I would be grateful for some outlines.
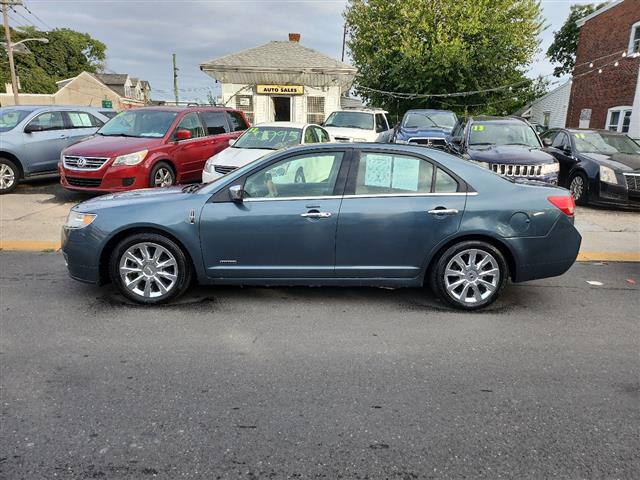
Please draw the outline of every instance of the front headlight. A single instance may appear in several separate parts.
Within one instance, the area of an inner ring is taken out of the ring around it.
[[[113,166],[123,165],[127,165],[129,166],[138,164],[142,162],[146,156],[149,150],[140,151],[116,157],[113,163]]]
[[[606,166],[602,165],[599,167],[600,181],[611,184],[619,184],[614,170]]]
[[[541,170],[541,174],[544,175],[550,175],[548,174],[558,173],[560,168],[559,163],[553,162],[555,163],[542,165]]]
[[[206,161],[204,168],[205,172],[209,173],[213,173],[214,171],[214,158],[212,157]]]
[[[80,229],[85,227],[91,224],[95,219],[97,215],[93,214],[82,213],[71,210],[64,225],[65,228],[70,229]]]

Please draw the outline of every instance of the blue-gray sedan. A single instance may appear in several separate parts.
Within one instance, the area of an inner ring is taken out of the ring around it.
[[[326,144],[285,149],[268,155],[206,185],[132,191],[99,197],[74,206],[63,229],[63,252],[73,279],[100,284],[112,281],[127,298],[146,304],[163,303],[180,296],[195,279],[202,284],[267,285],[362,285],[396,287],[420,287],[427,283],[446,302],[461,309],[477,309],[493,303],[509,279],[518,282],[559,275],[570,269],[577,256],[582,239],[573,225],[574,201],[567,190],[546,185],[514,182],[442,151],[391,144]],[[289,174],[291,169],[303,169],[305,182]]]

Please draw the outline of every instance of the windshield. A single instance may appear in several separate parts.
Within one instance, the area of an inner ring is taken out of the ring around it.
[[[605,142],[612,146],[619,152],[625,154],[640,154],[640,145],[635,141],[629,137],[625,135],[604,135],[603,137]]]
[[[6,109],[0,109],[0,132],[6,132],[11,130],[27,116],[32,112],[28,110]]]
[[[531,127],[523,123],[489,122],[477,122],[472,124],[469,139],[469,146],[480,145],[521,145],[539,149],[541,146],[537,135]]]
[[[294,128],[272,127],[264,127],[257,126],[248,129],[245,133],[240,136],[232,148],[257,149],[277,150],[292,145],[297,145],[301,143],[301,136],[302,130]]]
[[[402,125],[405,128],[423,128],[440,127],[450,129],[452,129],[456,122],[456,116],[451,112],[407,112],[404,117]]]
[[[325,127],[333,127],[354,128],[368,130],[373,130],[374,126],[374,118],[373,114],[364,112],[352,112],[341,111],[337,112],[332,112],[324,124]]]
[[[128,110],[120,113],[104,125],[97,133],[104,136],[148,137],[153,138],[163,138],[179,113],[178,112],[157,110],[148,110],[138,109],[136,110]]]

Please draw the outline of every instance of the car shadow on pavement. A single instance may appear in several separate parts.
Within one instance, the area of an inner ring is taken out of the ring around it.
[[[102,194],[100,193],[91,193],[79,192],[68,190],[62,187],[57,178],[45,178],[47,179],[30,180],[29,182],[19,184],[14,194],[23,195],[31,195],[35,194],[42,195],[51,195],[52,197],[48,199],[38,202],[44,204],[56,204],[77,203],[85,201]]]

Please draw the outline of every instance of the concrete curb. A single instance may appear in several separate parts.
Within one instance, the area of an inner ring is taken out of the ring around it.
[[[59,251],[61,247],[61,242],[18,240],[0,240],[0,251],[35,251],[39,252],[48,251]],[[599,261],[620,262],[640,262],[640,252],[580,252],[577,258],[577,262],[595,262]]]

